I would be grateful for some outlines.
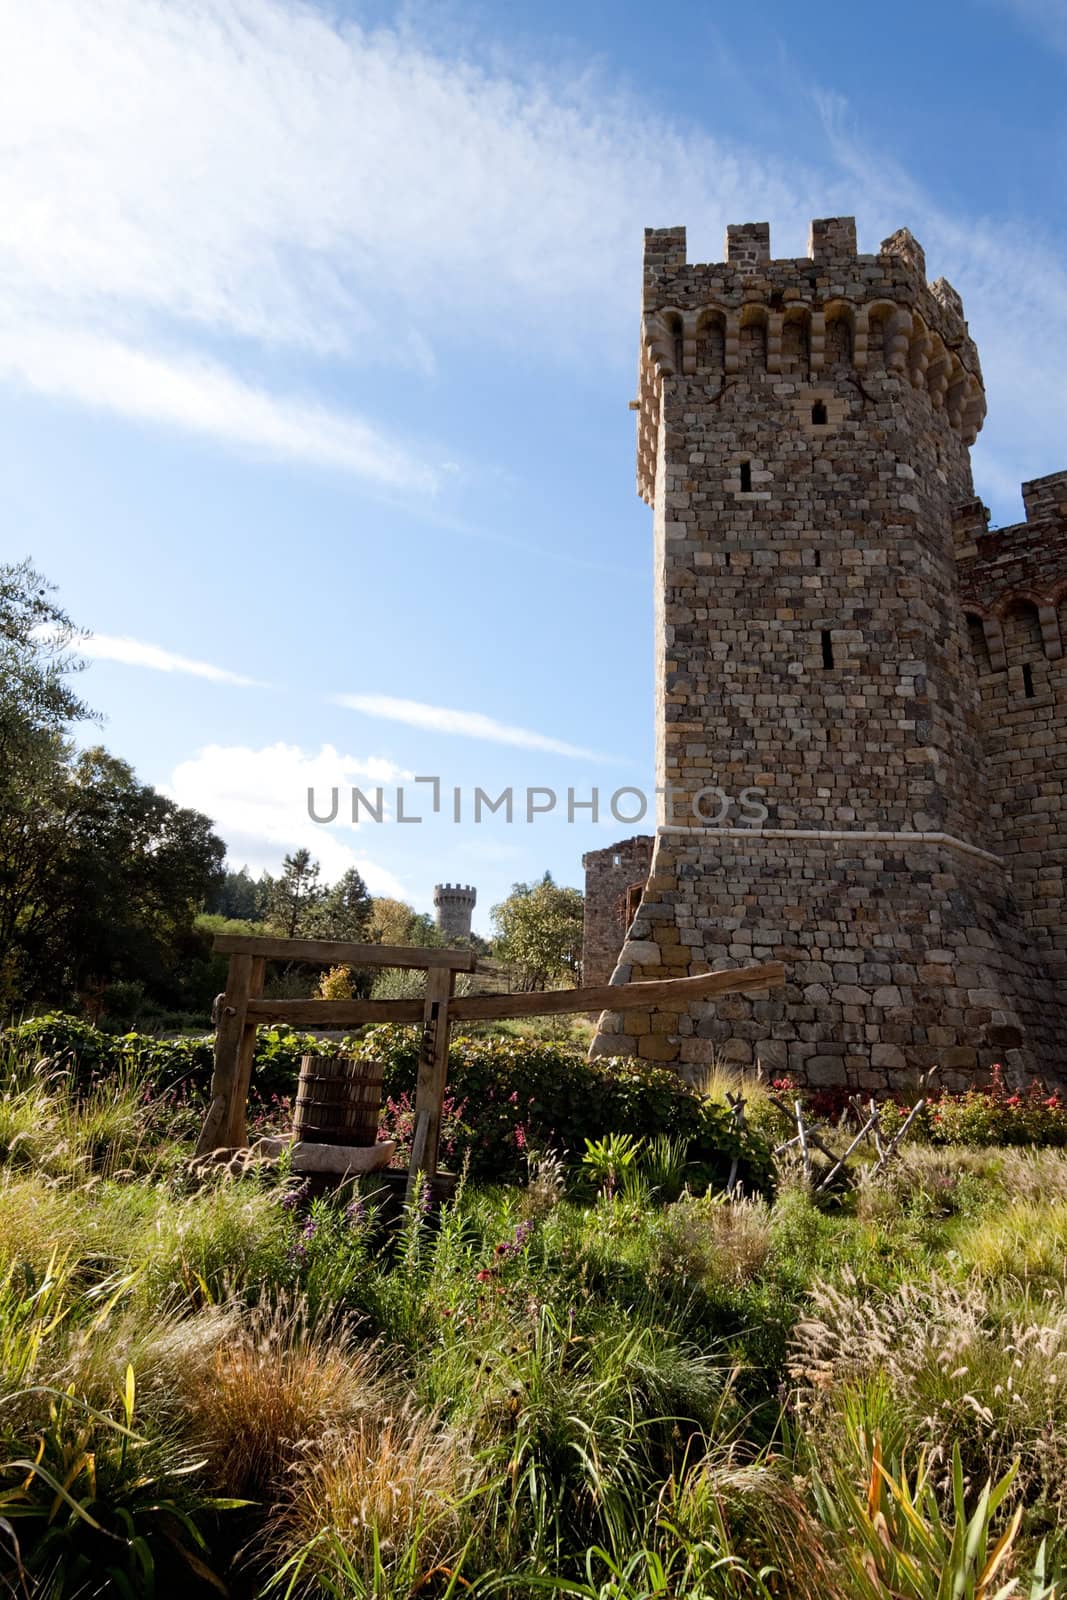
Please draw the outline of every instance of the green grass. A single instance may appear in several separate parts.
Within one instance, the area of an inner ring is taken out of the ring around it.
[[[729,1599],[1051,1595],[1067,1564],[1067,1158],[1060,1153],[911,1147],[885,1175],[821,1205],[787,1172],[775,1196],[735,1200],[686,1190],[686,1150],[672,1141],[635,1141],[632,1161],[604,1144],[581,1175],[546,1160],[525,1189],[467,1185],[439,1219],[413,1208],[396,1228],[382,1224],[372,1193],[293,1206],[286,1180],[188,1180],[183,1146],[132,1077],[75,1097],[66,1080],[17,1068],[0,1091],[0,1577],[31,1600],[90,1592],[130,1600],[174,1589],[346,1597],[565,1594]]]

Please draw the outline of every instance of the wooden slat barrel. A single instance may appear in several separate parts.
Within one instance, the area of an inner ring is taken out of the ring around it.
[[[344,1054],[330,1056],[307,1055],[302,1058],[294,1116],[294,1135],[297,1142],[322,1143],[343,1146],[370,1146],[376,1144],[384,1074],[384,1062],[359,1060]]]

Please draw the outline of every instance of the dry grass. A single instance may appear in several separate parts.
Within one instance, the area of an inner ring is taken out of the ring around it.
[[[770,1250],[771,1240],[769,1207],[762,1201],[749,1199],[727,1202],[715,1199],[686,1197],[670,1208],[657,1243],[659,1269],[707,1284],[738,1285],[756,1276],[765,1264]]]
[[[768,1576],[769,1591],[788,1600],[849,1600],[848,1592],[841,1587],[841,1576],[827,1555],[825,1531],[805,1503],[782,1461],[768,1456],[755,1463],[739,1464],[728,1455],[711,1456],[700,1462],[675,1485],[672,1479],[661,1498],[660,1519],[670,1533],[676,1533],[693,1546],[705,1540],[712,1551],[720,1550],[743,1562],[750,1571],[772,1569]]]
[[[794,1337],[790,1372],[799,1383],[809,1439],[818,1459],[835,1464],[836,1444],[848,1437],[881,1435],[888,1454],[900,1449],[923,1450],[946,1484],[952,1445],[958,1442],[972,1483],[1003,1475],[1016,1457],[1021,1462],[1015,1492],[1057,1520],[1067,1515],[1067,1308],[1057,1293],[1017,1306],[1004,1302],[996,1288],[975,1279],[958,1288],[935,1277],[924,1285],[906,1284],[889,1293],[865,1294],[855,1282],[840,1289],[819,1283],[811,1290],[815,1316],[797,1326]]]
[[[406,1574],[406,1581],[397,1584],[395,1593],[417,1593],[433,1570],[456,1561],[463,1539],[463,1502],[471,1488],[473,1469],[469,1449],[435,1417],[405,1404],[391,1414],[362,1418],[348,1432],[325,1435],[301,1460],[269,1525],[265,1541],[273,1559],[288,1569],[297,1589],[305,1593],[393,1593],[387,1575]]]
[[[351,1323],[343,1321],[328,1327],[310,1321],[304,1301],[296,1298],[215,1319],[213,1328],[225,1330],[225,1337],[213,1337],[209,1326],[190,1339],[181,1324],[157,1348],[157,1369],[169,1369],[185,1415],[188,1435],[206,1459],[210,1481],[228,1494],[259,1497],[275,1493],[293,1464],[327,1435],[337,1435],[383,1413],[388,1408],[391,1387],[383,1375],[379,1347],[357,1342]]]

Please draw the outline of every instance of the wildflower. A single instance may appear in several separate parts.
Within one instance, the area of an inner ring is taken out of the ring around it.
[[[481,1269],[476,1275],[476,1281],[482,1283],[491,1281],[493,1274],[490,1269]]]
[[[318,1222],[313,1218],[308,1218],[303,1229],[302,1235],[304,1240],[310,1240],[314,1238],[317,1233],[319,1226]]]
[[[280,1203],[283,1209],[290,1212],[295,1211],[306,1197],[309,1191],[309,1185],[306,1180],[299,1188],[289,1190],[282,1198]]]
[[[345,1209],[344,1215],[347,1222],[354,1227],[358,1227],[364,1222],[366,1213],[364,1202],[362,1196],[356,1195]]]

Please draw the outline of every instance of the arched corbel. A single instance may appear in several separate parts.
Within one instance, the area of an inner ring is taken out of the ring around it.
[[[783,312],[772,312],[768,314],[767,327],[767,371],[771,374],[781,373],[784,318]]]
[[[724,348],[724,369],[727,374],[735,374],[739,371],[740,357],[740,311],[735,308],[727,311],[725,321]]]
[[[853,361],[855,368],[859,371],[866,370],[868,363],[869,335],[869,308],[864,304],[858,308],[855,315],[855,321],[853,333]]]
[[[1050,660],[1057,660],[1063,657],[1063,646],[1057,607],[1049,603],[1043,603],[1038,605],[1038,615],[1046,658]]]
[[[991,670],[995,672],[1005,672],[1007,668],[1005,644],[1002,625],[999,618],[987,615],[983,619],[983,627],[989,654]]]
[[[825,363],[826,337],[826,319],[825,310],[812,311],[809,326],[809,373],[813,378],[823,370]]]
[[[911,313],[901,308],[894,311],[888,318],[886,328],[886,364],[889,371],[903,372],[907,369],[909,348],[913,329]]]

